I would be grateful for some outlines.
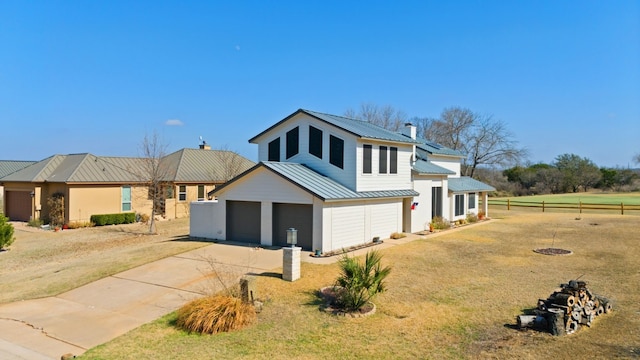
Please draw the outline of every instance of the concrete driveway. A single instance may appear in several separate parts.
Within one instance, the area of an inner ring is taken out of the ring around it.
[[[282,266],[282,250],[273,250],[225,244],[212,245],[150,263],[97,281],[54,297],[30,300],[0,305],[0,359],[6,360],[21,359],[60,359],[62,354],[80,355],[88,349],[109,341],[143,324],[154,320],[177,309],[186,302],[209,291],[219,290],[219,285],[204,275],[211,272],[210,260],[214,262],[217,271],[239,276],[247,272],[258,273],[267,272]]]

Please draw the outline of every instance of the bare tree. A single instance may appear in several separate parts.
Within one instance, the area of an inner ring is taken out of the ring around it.
[[[222,164],[222,174],[213,175],[213,169],[211,175],[213,180],[221,180],[226,183],[227,182],[252,166],[252,164],[247,159],[240,155],[236,151],[230,150],[229,145],[223,145],[218,149],[219,153],[219,157]]]
[[[527,149],[517,147],[518,142],[514,138],[513,134],[508,130],[505,123],[495,119],[491,116],[481,115],[465,108],[457,107],[445,108],[438,119],[418,119],[418,126],[422,131],[421,135],[427,139],[461,152],[466,156],[463,160],[462,168],[465,175],[473,177],[478,166],[483,165],[495,166],[499,165],[503,166],[516,163],[524,159],[527,154]]]
[[[640,164],[640,153],[636,154],[633,158],[633,161],[638,164]]]
[[[348,109],[345,112],[345,116],[351,118],[366,121],[392,131],[399,131],[407,120],[407,115],[400,110],[398,110],[389,105],[380,107],[377,105],[370,103],[361,103],[359,111]]]
[[[156,234],[157,232],[155,221],[155,217],[157,210],[163,208],[166,195],[167,180],[170,174],[170,169],[165,163],[164,159],[166,155],[167,146],[161,139],[155,130],[151,135],[146,134],[140,146],[141,168],[135,172],[141,181],[148,189],[148,198],[152,201],[150,221],[149,222],[149,234]]]

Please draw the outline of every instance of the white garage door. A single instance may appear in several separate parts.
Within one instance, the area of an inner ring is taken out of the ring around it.
[[[371,217],[371,237],[380,237],[380,239],[384,239],[389,238],[392,233],[397,231],[402,228],[400,223],[398,225],[398,212],[399,206],[395,203],[374,204],[370,205]]]
[[[365,215],[364,206],[355,206],[334,206],[332,209],[332,248],[337,249],[357,244],[362,244],[365,240]]]

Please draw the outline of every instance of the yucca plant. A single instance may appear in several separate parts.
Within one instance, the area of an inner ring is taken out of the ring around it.
[[[189,332],[195,332],[203,334],[213,334],[221,332],[226,332],[242,328],[254,322],[256,318],[255,308],[251,304],[245,303],[239,298],[225,295],[213,295],[194,300],[186,304],[177,311],[177,326]]]
[[[347,311],[358,311],[372,299],[377,294],[385,290],[384,279],[388,276],[391,271],[390,267],[382,267],[381,261],[383,256],[378,252],[374,250],[367,253],[363,264],[356,257],[350,257],[346,254],[339,260],[340,274],[336,281],[336,286],[341,287],[340,291],[337,292],[339,305]]]

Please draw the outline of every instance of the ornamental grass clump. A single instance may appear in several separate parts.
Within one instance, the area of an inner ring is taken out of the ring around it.
[[[378,252],[374,250],[366,254],[364,264],[354,257],[349,257],[346,253],[339,261],[340,274],[336,281],[336,286],[341,288],[337,295],[337,303],[346,311],[358,311],[362,308],[377,294],[385,290],[385,286],[384,279],[388,276],[391,271],[390,267],[382,267],[381,261],[383,256]]]
[[[196,332],[202,334],[212,334],[240,329],[253,323],[256,318],[255,308],[250,304],[244,302],[239,298],[226,295],[213,295],[194,300],[181,307],[177,312],[177,326],[189,332]]]

